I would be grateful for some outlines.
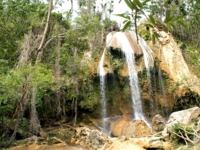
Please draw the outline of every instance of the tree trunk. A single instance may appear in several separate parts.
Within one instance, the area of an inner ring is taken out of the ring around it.
[[[36,107],[36,100],[37,88],[35,85],[32,89],[31,107],[31,111],[30,128],[33,134],[35,135],[39,134],[40,126],[40,122],[38,118]],[[49,22],[51,14],[53,2],[53,0],[50,0],[49,5],[47,20],[45,28],[41,42],[38,48],[38,53],[37,53],[35,65],[37,64],[37,62],[41,60],[42,52],[43,52],[43,48],[42,48],[44,44],[45,38],[46,40],[47,33],[49,26]]]
[[[58,45],[57,52],[57,56],[55,64],[55,77],[57,84],[60,84],[60,38],[58,38]],[[61,96],[60,87],[56,93],[56,99],[57,111],[56,115],[57,113],[57,116],[60,116],[62,113],[61,105],[60,98],[61,100]]]
[[[65,110],[66,112],[65,101],[66,103],[65,94],[66,96],[64,89],[61,89],[61,97],[63,94],[62,101],[62,113],[65,117],[66,113]]]
[[[25,40],[23,44],[23,49],[20,55],[19,60],[17,66],[17,68],[24,67],[27,63],[28,65],[29,57],[30,59],[31,50],[30,46],[31,38],[32,33],[31,32],[28,34],[24,35],[24,38]]]
[[[33,87],[32,90],[31,106],[31,112],[30,127],[30,131],[33,135],[37,135],[39,133],[40,127],[40,121],[39,121],[37,112],[36,107],[36,102],[37,88],[35,87]]]
[[[77,105],[78,101],[77,103],[78,99],[79,92],[78,81],[78,77],[79,76],[74,76],[74,84],[75,82],[74,87],[76,95],[74,103],[74,114],[75,112],[74,117],[73,126],[75,126],[77,121]],[[76,57],[77,53],[77,48],[74,48],[74,59]],[[77,75],[78,75],[78,69],[77,71]]]
[[[27,107],[29,101],[29,97],[28,84],[29,80],[27,79],[24,84],[22,90],[22,92],[23,90],[22,95],[19,101],[19,106],[17,112],[17,118],[15,124],[14,131],[7,145],[6,146],[6,147],[10,145],[13,141],[15,139],[18,128],[21,121],[24,115],[24,113]]]

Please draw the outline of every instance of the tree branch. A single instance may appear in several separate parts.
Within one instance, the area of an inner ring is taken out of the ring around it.
[[[36,57],[38,61],[39,58],[38,57],[40,52],[42,51],[42,48],[44,44],[44,42],[46,38],[47,32],[49,27],[49,23],[51,15],[51,13],[53,5],[53,0],[50,0],[49,5],[48,13],[47,20],[45,27],[45,28],[41,42],[37,50],[38,52],[37,51],[37,56]]]

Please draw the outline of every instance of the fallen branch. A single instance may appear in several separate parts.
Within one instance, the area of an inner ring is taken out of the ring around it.
[[[60,143],[66,143],[64,141],[56,137],[52,137],[51,139],[53,139],[59,142]]]
[[[175,133],[177,132],[171,132],[174,134],[179,137],[185,141],[186,145],[188,144],[187,141],[193,144],[194,146],[195,142],[190,139],[188,135],[188,134],[196,136],[196,135],[190,132],[186,131],[186,129],[184,127],[180,126],[180,128],[183,132],[184,130],[184,136],[183,134],[180,130],[179,132],[180,134]]]

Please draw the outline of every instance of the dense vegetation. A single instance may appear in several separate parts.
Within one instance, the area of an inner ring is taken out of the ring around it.
[[[73,9],[62,13],[54,12],[53,0],[50,0],[49,5],[38,0],[28,1],[30,0],[0,0],[0,99],[0,142],[8,144],[12,142],[15,138],[19,128],[24,130],[24,137],[34,134],[38,136],[42,124],[55,121],[67,115],[74,126],[77,120],[77,115],[81,109],[86,112],[95,111],[95,107],[99,104],[99,91],[98,86],[94,86],[96,83],[90,73],[91,69],[91,64],[97,57],[102,49],[104,42],[104,37],[107,32],[114,30],[118,30],[117,23],[110,20],[109,15],[105,15],[106,12],[112,13],[113,9],[113,0],[107,2],[97,7],[102,7],[101,11],[97,11],[95,0],[78,0],[78,15],[75,19],[72,16]],[[131,28],[137,26],[137,21],[148,12],[152,15],[146,16],[150,22],[145,25],[150,28],[161,27],[169,31],[174,35],[183,50],[185,58],[191,65],[197,76],[200,76],[200,31],[200,13],[199,15],[200,3],[198,0],[157,0],[147,1],[143,3],[138,0],[125,0],[129,8],[129,13],[119,14],[119,16],[126,18],[124,29]],[[153,40],[157,37],[156,32],[148,40]],[[88,60],[85,54],[88,54]]]

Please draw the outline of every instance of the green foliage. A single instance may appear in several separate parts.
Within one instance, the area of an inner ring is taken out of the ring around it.
[[[186,52],[189,56],[190,57],[185,59],[188,59],[188,62],[193,65],[198,65],[200,62],[199,58],[200,54],[200,49],[195,47],[193,44],[190,44],[187,49]]]
[[[21,124],[20,125],[24,131],[28,131],[28,122],[26,118],[22,118]]]
[[[88,64],[84,64],[82,67],[81,74],[81,76],[79,76],[80,90],[79,88],[80,92],[80,102],[79,104],[81,108],[90,110],[90,111],[94,110],[95,106],[99,103],[99,100],[100,98],[98,85],[91,79],[93,78],[88,78],[88,77],[90,74],[90,68],[86,65]]]
[[[99,17],[96,15],[91,15],[93,16],[88,15],[86,11],[84,10],[83,10],[80,12],[80,16],[75,19],[76,26],[77,30],[81,36],[86,37],[84,36],[89,36],[89,38],[96,38],[94,37],[99,36],[99,34],[102,28]]]
[[[11,105],[0,105],[0,116],[7,115],[9,115],[13,110],[13,106]]]
[[[170,87],[170,91],[173,93],[178,89],[181,84],[182,83],[177,82],[175,83],[174,84],[174,85]]]
[[[38,64],[34,66],[27,66],[23,68],[20,68],[13,70],[10,71],[9,74],[4,75],[0,77],[1,78],[1,82],[0,84],[1,86],[0,93],[1,91],[0,104],[2,103],[6,104],[6,103],[18,100],[20,98],[23,91],[21,91],[23,88],[24,84],[28,84],[30,88],[34,86],[35,86],[40,90],[42,91],[50,86],[53,82],[52,74],[51,70],[48,70],[45,66],[41,64]],[[25,89],[28,90],[30,89]]]
[[[199,77],[200,77],[200,58],[199,60],[200,54],[200,48],[198,48],[195,46],[193,45],[195,44],[190,44],[187,48],[187,49],[182,52],[184,52],[184,56],[186,60],[191,66],[192,71]]]
[[[48,69],[45,65],[38,63],[38,64],[32,67],[30,67],[32,66],[28,67],[28,69],[30,73],[30,80],[31,84],[30,84],[32,87],[35,86],[39,89],[45,89],[49,87],[50,87],[50,86],[53,82],[53,78],[52,78],[53,76],[52,71]]]
[[[115,30],[113,31],[119,30],[118,23],[115,21],[109,20],[111,19],[106,18],[103,22],[104,27],[105,31],[113,32],[111,31]]]
[[[148,28],[148,24],[146,24],[146,29],[147,27],[148,29],[147,30],[143,28],[142,27],[142,26],[138,28],[138,32],[140,36],[141,37],[146,41],[153,39],[152,38],[149,28]]]
[[[80,106],[85,109],[89,109],[90,111],[94,110],[95,107],[93,106],[96,106],[99,102],[99,94],[96,92],[94,91],[90,93],[84,93],[84,100],[83,98],[80,102]]]
[[[33,25],[40,24],[41,26],[41,20],[44,17],[46,9],[46,5],[38,1],[37,2],[33,2],[26,0],[18,1],[20,0],[8,0],[6,1],[1,1],[0,4],[0,35],[0,61],[1,63],[0,72],[3,73],[7,72],[9,69],[13,68],[19,56],[19,51],[20,41],[27,32],[31,29]],[[41,12],[43,12],[42,14],[41,16]]]

